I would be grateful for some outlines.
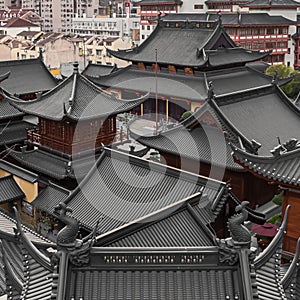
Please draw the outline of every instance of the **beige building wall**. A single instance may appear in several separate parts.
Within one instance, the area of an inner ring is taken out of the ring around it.
[[[13,177],[16,182],[24,193],[25,195],[25,199],[27,202],[31,202],[37,197],[38,193],[38,182],[32,183],[29,182],[25,180],[14,175],[13,176]],[[0,169],[0,177],[3,177],[11,175],[10,173]]]
[[[78,61],[79,57],[79,49],[80,48],[76,47],[76,44],[72,42],[65,39],[60,38],[52,42],[47,43],[44,48],[43,56],[45,65],[48,67],[50,66],[51,69],[55,68],[59,68],[61,63],[71,62]]]
[[[11,49],[7,45],[1,44],[0,45],[0,60],[3,61],[8,60],[12,60],[11,53]]]

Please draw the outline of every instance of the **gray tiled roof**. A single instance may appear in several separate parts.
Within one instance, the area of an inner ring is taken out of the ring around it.
[[[207,98],[207,92],[206,81],[212,81],[214,85],[214,93],[217,95],[230,93],[271,84],[272,78],[257,71],[249,63],[249,66],[236,67],[229,70],[222,70],[206,72],[196,72],[195,76],[187,76],[179,73],[173,74],[162,72],[157,72],[157,81],[158,95],[163,95],[167,97],[173,97],[193,100],[196,101],[202,100]],[[88,77],[91,81],[100,86],[130,90],[142,92],[148,92],[155,93],[156,89],[156,77],[155,72],[138,70],[133,66],[130,66],[116,71],[111,74],[97,78]]]
[[[250,154],[245,152],[240,149],[233,147],[233,154],[236,161],[237,161],[246,168],[257,174],[262,176],[269,180],[278,182],[294,186],[300,186],[300,150],[299,148],[292,151],[289,151],[278,156],[272,156],[264,157]]]
[[[51,213],[53,212],[53,208],[61,202],[62,202],[66,199],[70,192],[67,190],[52,183],[51,183],[43,190],[42,190],[31,204],[36,208],[46,212]]]
[[[139,47],[127,50],[122,50],[116,51],[108,50],[111,54],[121,59],[136,62],[156,63],[156,54],[159,65],[168,64],[179,66],[203,67],[205,66],[212,67],[236,64],[242,65],[248,62],[259,60],[268,55],[268,53],[262,53],[258,51],[247,50],[242,48],[237,48],[235,44],[220,25],[218,21],[206,21],[203,15],[204,20],[191,21],[189,17],[183,20],[179,20],[173,21],[171,15],[170,20],[164,19],[159,22],[156,28],[151,34]],[[195,25],[200,24],[198,29]]]
[[[122,59],[131,61],[154,62],[156,61],[156,48],[157,50],[157,61],[161,64],[168,64],[186,66],[201,66],[205,64],[206,58],[203,54],[202,49],[208,50],[212,49],[218,38],[224,35],[224,39],[230,47],[235,47],[234,43],[223,31],[216,22],[208,22],[201,25],[201,28],[196,28],[194,23],[189,24],[182,21],[179,28],[165,26],[166,22],[160,21],[155,29],[151,34],[139,47],[129,50],[110,51],[113,55]]]
[[[9,103],[7,99],[2,99],[4,100],[0,100],[0,120],[6,119],[8,118],[20,116],[24,115],[23,113],[18,110]]]
[[[56,86],[56,81],[44,64],[39,58],[35,59],[31,59],[12,61],[6,61],[0,62],[0,73],[10,72],[9,78],[2,82],[1,81],[0,87],[9,93],[13,95],[14,94],[20,95],[22,94],[33,93],[41,91],[47,91],[51,89]]]
[[[156,213],[152,214],[150,218],[145,217],[139,220],[137,223],[138,228],[136,230],[132,229],[129,233],[127,227],[123,228],[124,233],[122,233],[122,228],[118,233],[119,237],[109,241],[106,241],[104,246],[113,247],[202,247],[215,245],[215,238],[212,232],[206,226],[205,216],[210,207],[208,198],[207,207],[202,203],[201,215],[194,210],[193,206],[198,204],[197,202],[193,204],[187,203],[182,204],[175,212],[172,206]],[[97,245],[104,245],[101,241],[101,235],[97,239]],[[199,196],[195,198],[199,201]],[[203,198],[201,202],[205,202]],[[202,219],[202,214],[205,218]]]
[[[251,66],[251,64],[248,66],[240,67],[208,72],[206,74],[208,82],[212,81],[214,88],[214,93],[217,95],[228,94],[239,91],[261,87],[267,85],[271,85],[272,77],[261,73],[254,70]]]
[[[96,299],[102,300],[109,299],[165,299],[171,300],[175,299],[206,300],[224,300],[228,295],[232,300],[239,292],[238,285],[235,284],[238,277],[238,273],[236,269],[224,269],[198,270],[200,269],[162,270],[157,269],[151,270],[142,270],[90,270],[85,271],[75,270],[71,273],[71,280],[67,287],[68,296],[77,299],[84,299],[94,295]],[[90,282],[88,286],[84,283]],[[100,288],[100,283],[103,288]]]
[[[107,232],[120,226],[128,223],[201,191],[209,197],[210,201],[214,203],[212,210],[213,213],[205,216],[212,221],[218,213],[220,206],[224,205],[226,190],[226,185],[220,182],[165,166],[142,159],[126,155],[120,152],[105,148],[98,160],[97,163],[78,187],[68,198],[65,203],[73,209],[75,217],[84,225],[90,228],[94,226],[99,219],[100,221],[100,232]]]
[[[110,115],[115,115],[121,112],[128,111],[139,104],[143,102],[146,98],[141,98],[133,100],[120,100],[102,90],[76,71],[72,75],[46,94],[42,95],[40,99],[29,101],[19,101],[15,99],[10,100],[13,105],[22,111],[29,114],[54,120],[61,120],[66,117],[76,120],[81,119],[89,119],[93,118],[106,117]]]
[[[258,155],[268,156],[271,150],[278,145],[278,136],[283,144],[292,138],[300,139],[300,134],[299,130],[300,124],[300,112],[296,106],[287,98],[280,89],[275,86],[259,90],[255,90],[225,97],[216,98],[217,107],[223,116],[223,119],[227,119],[240,133],[250,141],[254,139],[263,146],[258,150]]]
[[[68,173],[67,170],[67,165],[69,161],[68,159],[56,155],[40,149],[34,149],[36,150],[27,151],[23,152],[11,150],[8,154],[19,162],[24,166],[34,170],[35,172],[39,172],[43,174],[52,178],[59,179],[63,179],[67,177],[75,178],[74,172]],[[73,165],[75,165],[77,169],[76,176],[77,179],[80,180],[86,175],[94,163],[95,158],[83,157],[84,158],[79,158],[73,161]]]
[[[22,190],[11,175],[3,177],[0,177],[0,202],[3,203],[10,201],[18,200],[24,198],[25,196],[24,192]]]
[[[192,99],[197,101],[205,99],[207,96],[207,90],[205,84],[204,74],[202,72],[196,76],[184,76],[177,74],[173,74],[161,72],[157,72],[157,90],[159,95],[188,99]],[[99,85],[115,88],[119,88],[137,91],[146,93],[148,92],[155,93],[156,89],[156,77],[155,72],[137,70],[134,66],[130,66],[116,71],[109,75],[96,78],[90,78],[90,80]]]
[[[27,135],[27,130],[35,128],[35,125],[32,124],[21,120],[22,121],[18,121],[8,122],[5,124],[0,124],[0,145],[9,145],[17,143],[22,142],[26,139]]]
[[[137,137],[132,134],[140,143],[163,152],[171,153],[182,158],[186,157],[195,161],[204,162],[216,166],[239,170],[243,169],[237,165],[233,160],[231,154],[231,150],[227,143],[223,132],[219,129],[212,126],[202,125],[198,125],[189,130],[183,126],[179,126],[153,137],[142,137],[144,136]]]
[[[111,65],[95,64],[93,64],[89,63],[85,70],[82,73],[86,76],[96,77],[110,74],[112,72],[116,69],[116,67]]]
[[[221,15],[222,24],[225,28],[234,25],[238,25],[243,26],[252,25],[250,26],[259,25],[292,25],[296,22],[282,16],[278,16],[270,15],[267,13],[243,13],[239,15],[239,14],[235,12],[233,13],[225,13]],[[202,14],[185,13],[181,14],[170,14],[163,17],[164,21],[172,20],[175,21],[183,21],[187,19],[191,21],[203,21],[207,20],[211,21],[215,21],[219,19],[220,15],[212,13],[208,14]],[[224,2],[221,0],[210,0],[205,3]],[[247,1],[235,1],[238,2],[249,2]],[[224,1],[225,2],[229,1]]]
[[[241,6],[250,7],[262,7],[281,8],[288,8],[292,7],[295,8],[300,6],[299,2],[292,0],[253,0]]]

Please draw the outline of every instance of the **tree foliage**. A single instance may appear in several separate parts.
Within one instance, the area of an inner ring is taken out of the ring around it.
[[[300,90],[300,73],[298,70],[294,70],[292,67],[284,65],[285,64],[282,64],[278,65],[272,65],[267,68],[265,73],[268,75],[273,76],[277,73],[278,78],[284,78],[293,77],[293,79],[289,82],[280,88],[282,88],[282,89],[289,98],[294,99],[296,98]]]

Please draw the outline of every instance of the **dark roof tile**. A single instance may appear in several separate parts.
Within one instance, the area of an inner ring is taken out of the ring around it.
[[[3,177],[0,177],[0,202],[3,203],[10,201],[18,200],[24,198],[25,196],[24,192],[22,190],[11,175]]]
[[[100,230],[104,233],[116,228],[192,195],[201,191],[209,197],[210,201],[214,200],[219,203],[226,200],[218,196],[219,192],[223,195],[227,189],[224,183],[212,180],[196,175],[175,169],[166,166],[123,154],[123,153],[105,148],[97,163],[78,187],[68,198],[65,203],[73,209],[75,217],[84,225],[91,228],[101,219]],[[213,220],[216,216],[207,214],[207,218]],[[108,202],[104,199],[110,199]]]
[[[9,78],[2,82],[1,81],[0,87],[12,95],[16,94],[18,95],[31,93],[35,93],[40,91],[44,92],[49,90],[56,86],[56,81],[44,64],[39,58],[35,59],[31,59],[12,61],[6,61],[0,62],[0,73],[2,74],[7,72],[11,72]]]
[[[270,87],[260,91],[256,90],[249,91],[238,95],[233,95],[217,98],[216,102],[221,112],[232,124],[236,128],[250,141],[254,139],[263,146],[257,151],[259,155],[268,155],[273,148],[278,145],[278,136],[283,143],[292,138],[300,139],[299,126],[300,128],[300,112],[296,106],[276,87]]]
[[[75,120],[79,120],[106,117],[110,115],[115,115],[121,112],[129,111],[134,107],[145,101],[145,97],[132,100],[126,100],[118,99],[104,90],[102,90],[76,71],[70,77],[66,79],[60,84],[45,94],[39,99],[28,101],[19,101],[15,99],[10,100],[13,105],[22,111],[32,115],[43,117],[54,120],[62,120],[65,116]]]

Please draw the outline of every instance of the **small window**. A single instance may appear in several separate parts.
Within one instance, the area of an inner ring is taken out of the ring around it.
[[[203,5],[201,4],[195,4],[194,7],[195,11],[197,9],[203,9]]]

